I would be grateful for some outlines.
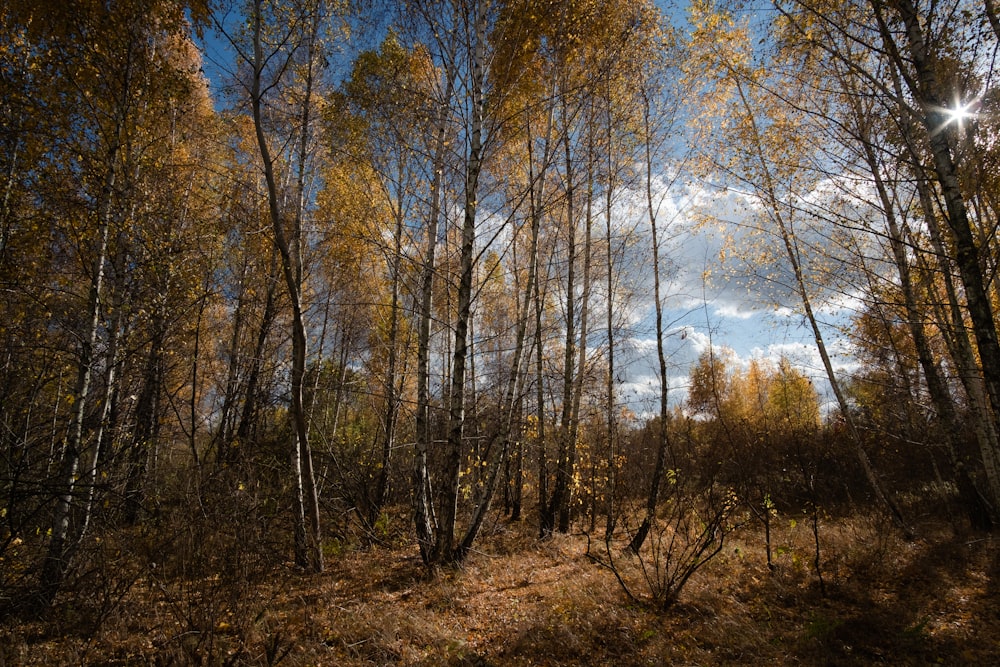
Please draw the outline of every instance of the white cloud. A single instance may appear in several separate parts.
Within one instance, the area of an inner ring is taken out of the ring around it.
[[[748,309],[744,304],[736,303],[724,303],[714,308],[714,314],[719,317],[741,320],[747,320],[751,319],[757,315],[759,311]]]
[[[661,296],[664,301],[670,402],[675,405],[686,399],[689,370],[710,344],[733,348],[733,363],[745,368],[752,358],[776,362],[783,356],[812,380],[825,401],[832,400],[829,383],[810,328],[803,316],[800,297],[780,236],[767,230],[760,201],[754,195],[698,183],[673,184],[672,191],[667,178],[654,179],[659,239],[661,243]],[[614,213],[618,225],[630,235],[631,245],[625,271],[634,291],[627,308],[618,315],[631,333],[621,344],[619,393],[637,415],[651,415],[657,411],[659,386],[656,350],[651,241],[644,192],[626,190],[617,198]],[[858,369],[850,343],[840,332],[851,315],[864,308],[849,261],[856,250],[843,238],[835,239],[818,214],[794,221],[811,300],[838,376],[845,379]],[[820,182],[797,203],[804,209],[827,210],[838,196],[848,211],[853,205],[860,230],[871,209],[863,196],[863,187],[846,178]],[[870,249],[870,236],[853,240]]]

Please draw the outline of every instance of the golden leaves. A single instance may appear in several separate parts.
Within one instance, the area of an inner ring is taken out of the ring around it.
[[[690,374],[689,409],[729,424],[740,424],[756,428],[783,432],[788,430],[799,431],[815,429],[819,424],[819,397],[810,380],[786,358],[781,358],[776,365],[768,360],[752,359],[744,370],[736,366],[735,352],[727,348],[713,348],[703,352]]]

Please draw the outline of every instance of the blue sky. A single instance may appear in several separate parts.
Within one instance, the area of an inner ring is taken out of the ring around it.
[[[746,276],[752,272],[765,273],[745,264],[754,253],[738,256],[752,240],[743,232],[755,206],[752,197],[733,191],[722,192],[708,186],[690,183],[669,188],[661,182],[658,227],[665,230],[668,242],[662,253],[674,270],[661,281],[667,337],[666,342],[671,403],[676,404],[686,399],[689,368],[709,345],[729,347],[735,354],[735,362],[744,367],[753,359],[777,361],[784,356],[813,381],[828,409],[833,400],[809,322],[802,316],[799,295],[785,281],[747,280]],[[629,344],[633,349],[621,393],[636,413],[649,412],[656,404],[658,387],[655,339],[655,312],[650,287],[635,305],[637,322]],[[839,373],[850,372],[856,366],[849,343],[841,331],[852,312],[851,300],[842,296],[824,301],[812,294],[825,341]],[[775,264],[769,268],[781,278],[786,269],[779,242],[770,250]]]

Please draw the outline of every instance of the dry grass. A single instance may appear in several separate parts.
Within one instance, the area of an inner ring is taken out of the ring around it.
[[[87,625],[64,602],[55,621],[9,624],[0,631],[0,664],[89,665],[164,664],[399,665],[735,665],[758,664],[852,665],[995,664],[1000,660],[1000,609],[996,606],[1000,557],[994,539],[985,535],[957,536],[947,526],[927,524],[916,541],[906,543],[880,522],[864,518],[824,521],[822,563],[828,596],[821,596],[812,562],[812,536],[806,522],[783,517],[774,537],[776,571],[767,570],[759,532],[747,528],[731,537],[721,554],[693,578],[677,604],[664,613],[628,601],[611,574],[587,559],[585,536],[561,536],[539,543],[529,525],[497,526],[462,567],[428,573],[405,538],[388,547],[346,549],[331,558],[326,574],[305,576],[286,566],[273,567],[261,581],[250,581],[223,571],[189,577],[148,572],[136,580],[100,629],[88,636],[77,630]],[[407,525],[402,516],[396,520],[402,537]]]

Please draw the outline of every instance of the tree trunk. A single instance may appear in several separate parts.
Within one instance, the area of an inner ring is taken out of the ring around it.
[[[657,353],[659,382],[659,415],[657,452],[653,470],[644,518],[629,545],[629,549],[634,553],[638,554],[649,533],[659,500],[659,493],[665,471],[667,457],[673,458],[667,427],[668,413],[668,379],[664,347],[663,304],[660,289],[660,270],[658,230],[652,191],[652,170],[650,104],[647,93],[643,90],[644,103],[645,153],[646,172],[645,189],[647,209],[651,233],[653,266]]]
[[[391,292],[390,301],[390,315],[387,365],[385,379],[386,402],[383,423],[383,434],[380,464],[376,482],[375,495],[369,513],[368,522],[370,526],[374,526],[388,498],[392,450],[394,446],[396,425],[400,405],[399,395],[396,390],[397,374],[397,362],[400,311],[399,303],[404,215],[402,202],[397,200],[395,210],[395,226],[393,238],[393,252],[390,269]]]
[[[575,443],[569,442],[573,436],[571,427],[574,384],[574,369],[576,338],[576,283],[575,279],[576,243],[573,169],[571,139],[567,109],[568,101],[563,100],[562,113],[566,190],[567,272],[566,277],[564,350],[562,380],[562,406],[559,427],[554,487],[550,501],[542,516],[542,534],[550,534],[556,529],[556,518],[561,516],[568,504],[568,496],[573,473],[571,467],[570,452]]]
[[[588,335],[592,258],[592,225],[593,171],[593,137],[591,132],[589,140],[587,170],[587,187],[584,220],[585,224],[583,254],[583,268],[581,301],[580,308],[579,343],[577,351],[577,368],[574,384],[572,405],[567,442],[567,468],[570,472],[570,480],[574,476],[577,463],[577,441],[579,437],[580,414],[588,353],[587,339]],[[568,486],[565,493],[565,499],[559,508],[558,517],[558,531],[566,534],[569,530],[573,497],[573,486]]]
[[[422,268],[417,341],[417,401],[415,421],[416,431],[416,441],[412,484],[416,534],[422,558],[428,564],[433,562],[437,528],[433,508],[433,496],[428,468],[428,454],[432,437],[429,390],[430,368],[430,324],[433,316],[432,303],[439,218],[441,214],[444,160],[446,152],[447,113],[453,93],[453,83],[450,77],[447,82],[444,98],[440,101],[436,123],[437,134],[432,162],[432,178],[426,236],[426,245]]]
[[[112,197],[116,182],[116,163],[120,146],[116,142],[108,149],[107,174],[102,188],[98,224],[97,244],[88,296],[87,329],[81,337],[77,379],[74,394],[73,416],[68,431],[60,472],[60,492],[52,519],[51,538],[40,572],[40,602],[42,607],[49,606],[62,585],[68,564],[70,519],[83,441],[84,422],[89,399],[95,352],[101,317],[101,295],[104,281],[112,214]]]
[[[994,523],[1000,504],[1000,439],[985,390],[983,381],[965,323],[957,292],[951,277],[951,268],[935,219],[925,213],[935,256],[938,260],[948,301],[947,312],[940,313],[938,317],[944,339],[969,403],[973,431],[976,437],[990,495],[991,510]],[[930,207],[929,194],[921,194],[922,206]]]
[[[258,424],[257,412],[260,405],[259,393],[262,379],[264,358],[268,338],[277,313],[277,297],[276,293],[279,277],[278,259],[276,252],[272,257],[270,269],[268,274],[263,313],[259,324],[254,348],[250,358],[250,365],[244,390],[244,399],[235,434],[237,447],[246,447],[255,436]],[[238,450],[233,452],[233,443],[226,443],[229,455],[222,459],[221,465],[230,465],[239,458]],[[237,354],[234,348],[233,355]]]
[[[513,458],[513,464],[514,468],[512,484],[510,517],[511,521],[521,521],[524,484],[524,445],[523,406],[522,389],[519,393],[517,400],[517,406],[514,417],[518,424],[518,437],[514,447]],[[521,387],[523,388],[526,375],[526,368],[522,373]],[[528,318],[528,311],[524,312],[524,317]]]
[[[458,550],[454,547],[465,415],[465,376],[468,357],[471,308],[478,198],[478,186],[482,163],[484,57],[483,9],[477,1],[475,5],[474,32],[474,49],[471,65],[471,106],[472,114],[469,141],[469,153],[466,168],[465,199],[460,254],[460,269],[449,404],[450,404],[448,438],[444,475],[444,492],[440,533],[436,547],[436,561],[461,560],[479,528],[467,533],[468,546],[464,542]],[[496,469],[494,471],[489,494],[495,486]]]
[[[84,476],[86,483],[86,499],[77,537],[79,541],[87,532],[92,520],[98,475],[97,471],[101,461],[105,457],[109,447],[108,440],[117,423],[118,387],[119,375],[118,348],[121,335],[121,314],[123,310],[120,303],[115,306],[115,315],[109,331],[110,338],[108,342],[107,365],[105,380],[105,396],[100,423],[94,439],[94,444]]]
[[[540,170],[535,170],[534,141],[529,117],[526,123],[528,158],[530,223],[532,237],[529,265],[535,277],[530,290],[534,309],[534,334],[533,338],[535,387],[535,438],[537,450],[538,504],[540,518],[539,533],[542,537],[551,532],[551,522],[546,520],[548,501],[548,464],[546,452],[544,382],[544,354],[542,332],[544,306],[539,255],[539,241],[545,191],[545,178],[550,159],[550,139],[552,132],[553,114],[552,107],[548,108]]]
[[[257,144],[261,156],[268,197],[269,212],[292,310],[292,351],[290,415],[295,436],[293,452],[296,483],[296,499],[300,498],[307,506],[302,513],[296,509],[297,528],[307,536],[304,543],[296,543],[296,560],[298,564],[316,572],[323,572],[318,497],[313,470],[303,398],[303,387],[307,347],[301,299],[302,277],[301,235],[299,227],[301,219],[302,171],[299,182],[299,202],[292,220],[294,227],[290,244],[285,232],[286,219],[281,213],[273,162],[264,130],[262,80],[264,64],[262,29],[261,0],[254,3],[253,28],[253,76],[251,84],[251,101]],[[315,33],[318,28],[318,17],[315,13],[309,48],[309,73],[303,109],[302,146],[307,142],[312,77],[311,72]],[[309,524],[302,528],[306,511],[309,515]],[[300,171],[305,168],[300,158]]]
[[[158,418],[162,378],[162,359],[166,325],[162,313],[156,312],[153,316],[153,329],[142,384],[136,403],[136,423],[128,453],[126,484],[124,494],[125,507],[124,518],[126,525],[135,525],[139,520],[145,501],[145,486],[148,461]],[[157,303],[156,310],[160,311],[162,305]]]
[[[617,486],[617,425],[615,387],[615,372],[614,306],[615,299],[612,245],[612,205],[616,180],[614,174],[612,139],[613,131],[611,109],[611,96],[609,90],[606,128],[607,132],[608,154],[608,178],[605,204],[606,260],[605,264],[606,278],[606,332],[608,351],[607,373],[605,380],[606,421],[608,454],[607,459],[607,476],[605,506],[606,518],[605,539],[610,540],[614,534],[616,523],[616,509],[615,501]]]

